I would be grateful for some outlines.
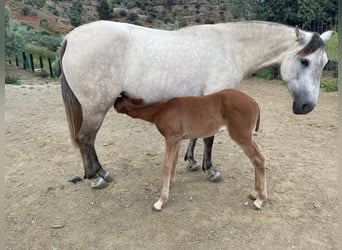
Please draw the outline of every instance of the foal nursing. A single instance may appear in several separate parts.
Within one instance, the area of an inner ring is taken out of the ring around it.
[[[226,89],[213,94],[202,96],[193,96],[173,98],[145,105],[142,99],[130,98],[123,94],[115,102],[114,107],[117,112],[126,114],[134,118],[139,118],[155,124],[159,131],[165,138],[166,147],[163,165],[163,186],[159,200],[154,205],[155,210],[161,210],[162,206],[167,202],[169,195],[169,191],[170,185],[175,181],[175,167],[177,162],[179,149],[182,139],[203,138],[211,136],[217,133],[221,128],[226,127],[230,136],[242,149],[248,157],[255,168],[255,190],[251,192],[251,196],[255,199],[254,204],[256,208],[260,209],[264,200],[267,198],[267,193],[264,162],[264,158],[257,145],[253,140],[253,132],[258,130],[260,118],[260,111],[256,102],[249,96],[239,91],[232,89]]]

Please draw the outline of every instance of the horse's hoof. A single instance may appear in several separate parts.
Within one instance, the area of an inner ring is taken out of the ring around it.
[[[102,189],[108,186],[108,182],[105,181],[102,177],[98,176],[97,176],[91,184],[91,187],[94,189]]]
[[[195,162],[191,163],[189,161],[188,168],[187,166],[188,170],[193,171],[199,171],[201,168],[201,166]]]
[[[221,182],[223,181],[223,177],[220,173],[219,171],[215,170],[208,170],[208,179],[212,182]]]
[[[162,202],[158,200],[156,203],[155,202],[153,206],[155,210],[160,211],[161,211],[163,204]]]
[[[254,204],[254,207],[259,210],[261,209],[263,202],[262,200],[256,199],[253,204]]]
[[[103,169],[101,169],[97,172],[98,176],[99,176],[103,178],[107,183],[108,181],[108,183],[113,181],[113,179],[110,175],[109,172]]]

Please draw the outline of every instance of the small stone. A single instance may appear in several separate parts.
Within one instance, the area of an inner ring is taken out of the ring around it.
[[[50,227],[56,229],[60,228],[64,228],[64,225],[60,224],[55,224]]]

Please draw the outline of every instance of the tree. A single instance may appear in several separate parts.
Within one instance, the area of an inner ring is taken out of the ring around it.
[[[10,10],[6,5],[5,10],[5,51],[6,55],[16,55],[23,51],[23,50],[28,39],[28,34],[29,32],[26,27],[17,22],[12,20],[11,18],[11,14]]]
[[[226,6],[229,6],[229,8],[233,16],[238,19],[243,18],[247,20],[255,19],[256,11],[256,7],[258,0],[247,0],[243,1],[239,0],[226,0],[224,4],[221,5],[221,11],[225,11],[228,7]]]
[[[72,6],[69,13],[70,21],[71,24],[76,27],[82,24],[82,19],[83,5],[81,0],[75,0],[72,2]]]
[[[97,7],[97,11],[99,15],[99,19],[103,20],[107,20],[109,17],[111,12],[110,7],[107,1],[108,0],[101,0],[98,6]]]
[[[328,29],[333,24],[331,16],[337,16],[337,0],[324,0],[320,1],[316,0],[256,0],[257,4],[256,8],[257,18],[259,19],[281,23],[293,26],[297,25],[304,29],[311,30],[311,24],[313,20],[321,20],[325,25]]]

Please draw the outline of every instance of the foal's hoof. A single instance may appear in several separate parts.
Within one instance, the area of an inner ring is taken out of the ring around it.
[[[198,162],[189,162],[188,167],[187,165],[188,170],[193,171],[198,171],[202,168],[201,167],[199,164],[196,163]]]
[[[163,204],[159,199],[158,201],[154,203],[153,208],[158,211],[161,211]]]
[[[91,187],[94,189],[102,189],[108,186],[108,182],[105,181],[102,177],[98,176],[93,180],[92,184],[91,182]]]
[[[209,171],[208,169],[208,179],[212,182],[221,182],[223,181],[223,177],[220,173],[220,172],[214,169],[210,169]]]
[[[256,199],[253,204],[254,204],[254,207],[259,210],[261,209],[263,202],[262,200]]]

